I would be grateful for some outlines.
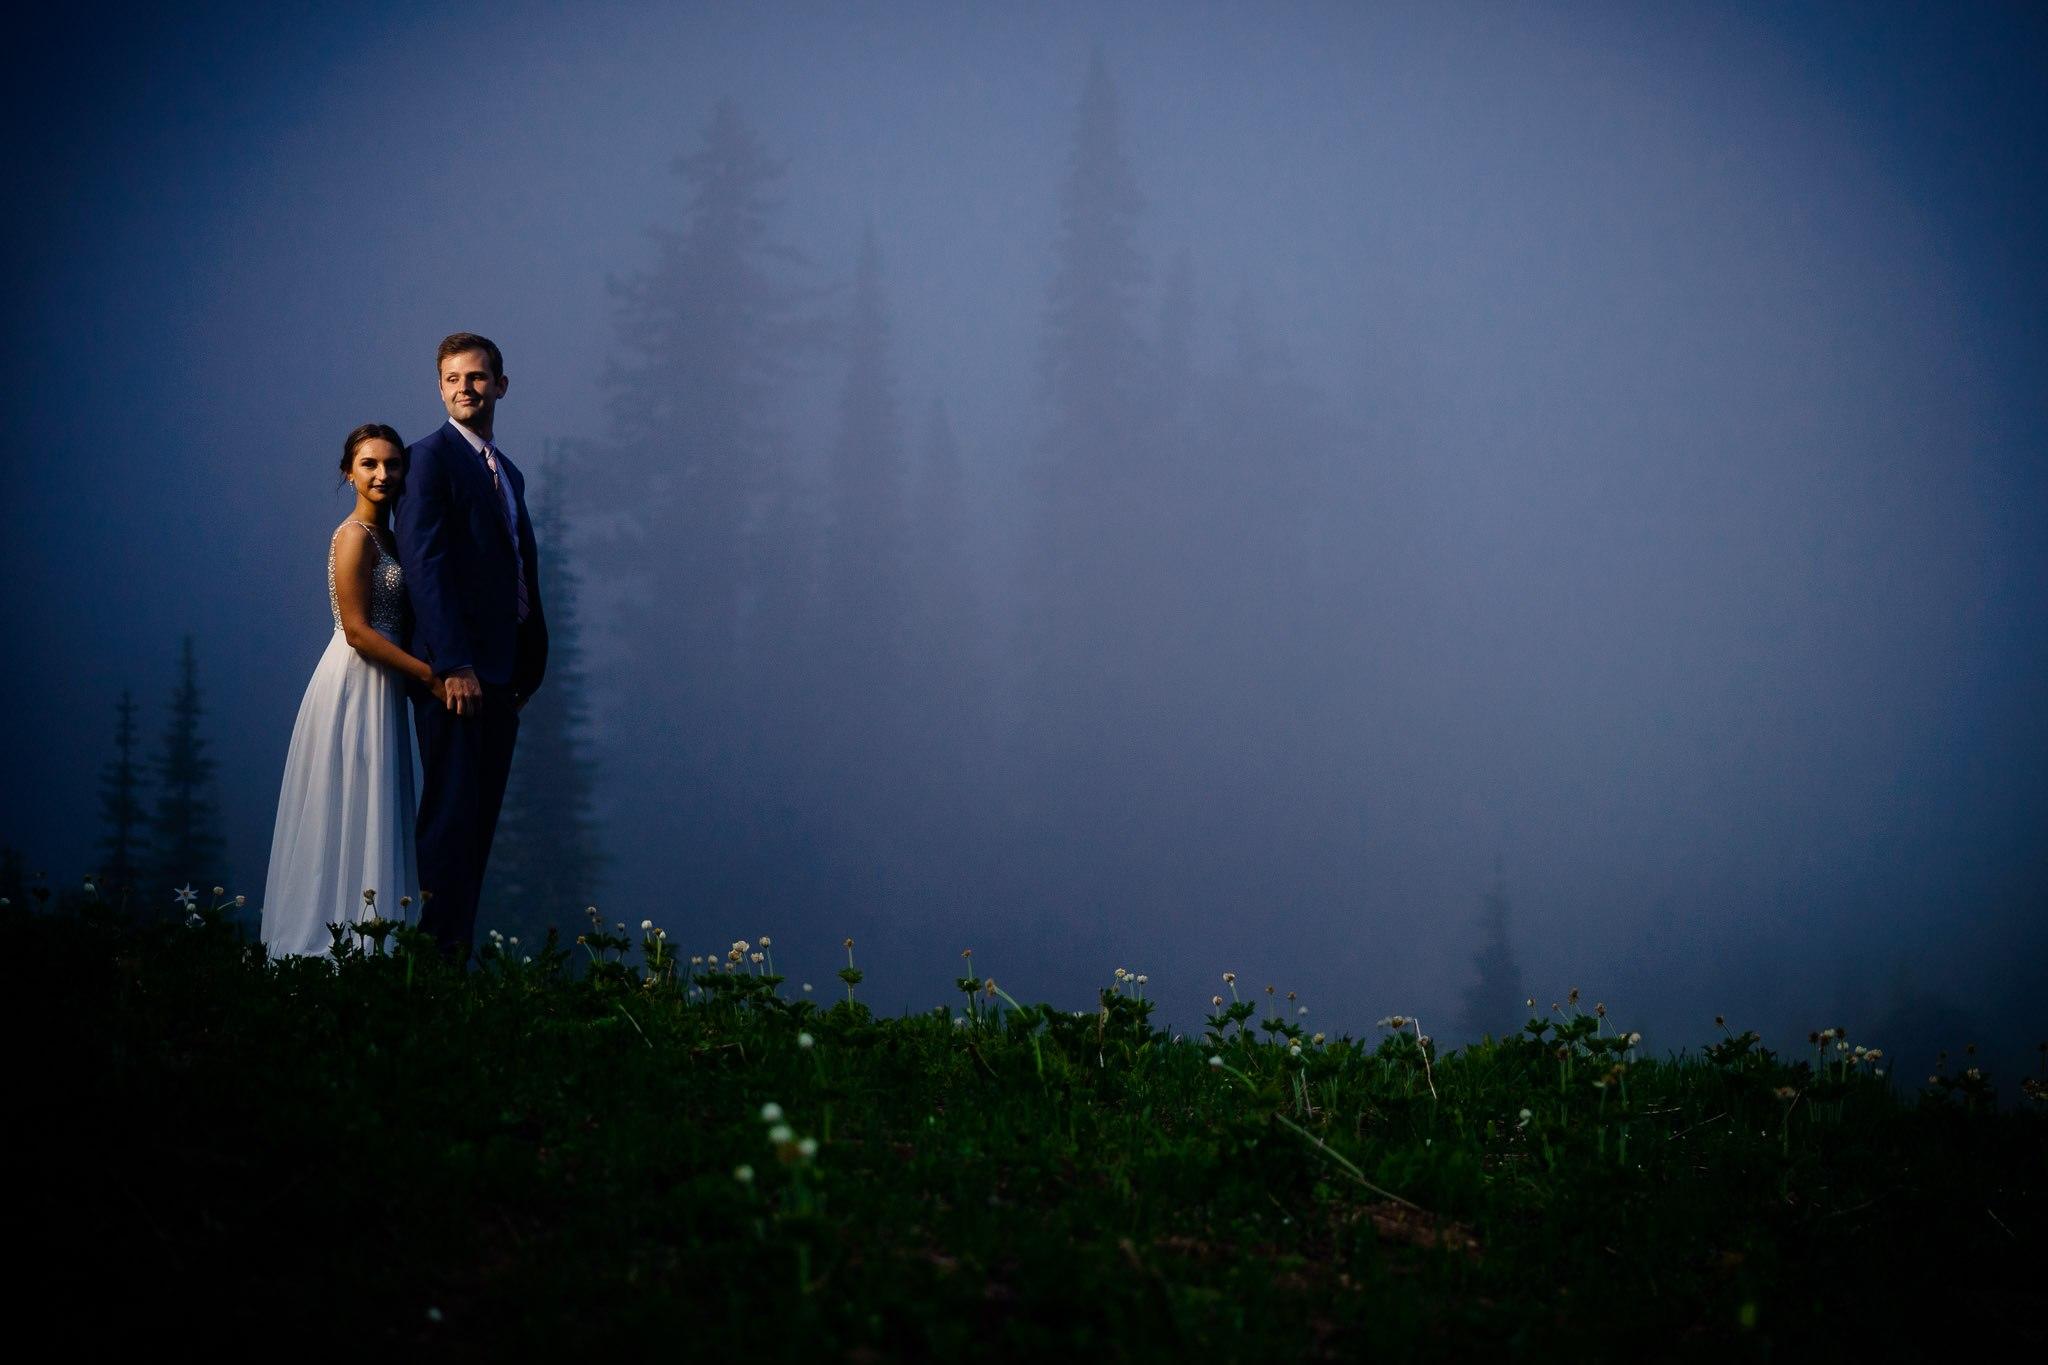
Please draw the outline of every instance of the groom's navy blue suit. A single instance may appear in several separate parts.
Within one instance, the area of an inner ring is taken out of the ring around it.
[[[441,675],[471,667],[483,687],[483,703],[472,715],[458,717],[423,688],[415,688],[413,701],[423,769],[416,838],[420,885],[427,895],[420,922],[450,954],[465,960],[472,946],[482,883],[517,736],[519,706],[540,684],[548,654],[533,533],[525,504],[523,476],[492,446],[516,514],[516,545],[486,459],[451,421],[410,446],[406,484],[394,514],[394,533],[412,609],[408,648]],[[521,576],[526,584],[526,619],[519,618]]]

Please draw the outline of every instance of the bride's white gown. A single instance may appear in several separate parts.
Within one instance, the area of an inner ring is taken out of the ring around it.
[[[334,586],[335,558],[331,542],[327,569],[334,631],[308,685],[296,721],[285,766],[261,912],[261,937],[271,956],[329,953],[333,942],[327,923],[358,918],[364,907],[362,891],[375,890],[378,912],[387,919],[400,918],[400,897],[418,895],[414,841],[415,791],[405,685],[400,675],[359,655],[345,640]],[[369,614],[372,627],[396,642],[406,606],[402,566],[365,523],[350,522],[335,534],[364,534],[376,554]]]

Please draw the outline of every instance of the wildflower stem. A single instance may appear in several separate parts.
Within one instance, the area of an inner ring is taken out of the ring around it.
[[[630,1011],[620,1001],[614,1000],[614,1004],[633,1026],[635,1030],[641,1037],[651,1051],[654,1046]]]
[[[1367,1178],[1357,1165],[1329,1146],[1316,1135],[1283,1114],[1275,1112],[1273,1118],[1305,1139],[1321,1152],[1333,1160],[1361,1185],[1380,1196],[1417,1212],[1427,1212],[1418,1205],[1376,1184]]]
[[[1281,1113],[1275,1112],[1271,1117],[1294,1132],[1336,1163],[1357,1182],[1377,1195],[1420,1213],[1428,1212],[1418,1205],[1372,1182],[1357,1165],[1327,1144],[1315,1134]],[[1238,1068],[1217,1059],[1214,1064],[1240,1081],[1248,1088],[1256,1092],[1256,1087],[1251,1078]]]
[[[1428,1048],[1423,1038],[1418,1019],[1411,1019],[1424,1065],[1426,1079],[1433,1101],[1440,1099],[1434,1084]]]

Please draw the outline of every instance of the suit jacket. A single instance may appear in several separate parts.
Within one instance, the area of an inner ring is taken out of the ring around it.
[[[515,558],[500,503],[484,460],[450,421],[410,446],[406,486],[393,512],[394,535],[412,609],[407,646],[441,675],[469,666],[483,683],[507,686],[522,697],[537,689],[546,666],[547,636],[539,584],[537,548],[525,502],[523,476],[501,452],[498,467],[512,490],[520,554]],[[530,607],[525,623],[518,622],[516,575],[522,559]]]

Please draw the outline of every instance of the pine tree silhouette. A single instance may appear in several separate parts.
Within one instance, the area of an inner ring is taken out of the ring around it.
[[[1123,146],[1121,110],[1103,55],[1093,53],[1081,98],[1066,180],[1062,186],[1056,270],[1049,291],[1049,324],[1041,371],[1055,414],[1052,444],[1056,453],[1075,459],[1112,456],[1112,448],[1133,438],[1134,407],[1144,387],[1147,354],[1135,319],[1148,275],[1136,242],[1136,224],[1144,203]]]
[[[154,913],[171,914],[171,890],[182,883],[198,887],[229,882],[214,785],[215,762],[207,755],[207,743],[199,731],[203,711],[192,636],[182,640],[178,683],[172,695],[167,725],[155,765],[156,802],[150,828],[153,873],[140,887],[139,904]]]
[[[957,438],[944,402],[935,398],[926,416],[909,538],[910,579],[915,585],[910,628],[911,692],[923,698],[916,710],[927,717],[940,709],[941,699],[951,699],[953,712],[966,722],[987,717],[989,684],[984,623],[968,544],[963,463]]]
[[[545,449],[536,470],[539,495],[533,508],[549,634],[548,667],[544,685],[521,714],[519,738],[496,833],[482,912],[483,925],[537,943],[549,924],[562,926],[572,938],[585,905],[601,900],[599,880],[603,865],[595,813],[596,768],[588,742],[588,681],[581,635],[580,588],[566,511],[569,463],[560,444]]]
[[[1483,940],[1473,959],[1474,978],[1465,990],[1461,1020],[1464,1033],[1472,1039],[1489,1034],[1497,1038],[1516,1034],[1524,1018],[1525,984],[1509,938],[1510,908],[1497,858],[1494,884],[1481,898],[1480,927]]]
[[[1135,238],[1143,201],[1124,148],[1118,98],[1100,51],[1090,59],[1059,203],[1059,226],[1040,369],[1050,414],[1043,436],[1035,556],[1031,566],[1023,645],[1032,676],[1029,727],[1036,733],[1041,762],[1063,771],[1131,731],[1127,710],[1158,674],[1147,649],[1154,617],[1148,482],[1155,413],[1153,362],[1136,320],[1148,276]]]
[[[907,633],[903,425],[892,362],[881,253],[872,227],[861,238],[843,341],[846,367],[840,394],[837,430],[826,460],[823,578],[820,587],[817,751],[824,805],[832,811],[861,864],[874,865],[878,843],[892,836],[901,816],[905,772],[901,745],[913,713],[904,692]]]
[[[621,594],[621,638],[636,680],[660,698],[659,706],[620,706],[609,770],[626,790],[661,789],[666,799],[621,806],[622,843],[663,848],[663,882],[688,887],[691,898],[758,910],[788,863],[791,812],[813,739],[815,527],[804,513],[782,416],[799,360],[823,350],[828,333],[810,311],[818,292],[800,279],[808,264],[776,235],[783,170],[729,98],[718,103],[700,145],[675,162],[689,198],[678,229],[655,231],[656,256],[648,269],[613,284],[619,352],[611,374],[612,440],[598,506],[614,534],[589,548],[610,579],[633,585]]]
[[[99,889],[102,897],[120,904],[135,895],[143,868],[148,865],[146,830],[147,812],[142,800],[143,775],[137,756],[136,707],[130,691],[124,688],[116,709],[115,755],[102,770],[101,810],[103,823]]]
[[[846,337],[847,371],[839,406],[839,428],[828,464],[829,524],[826,531],[825,628],[831,643],[830,673],[846,687],[870,694],[893,687],[901,662],[904,625],[903,433],[890,348],[890,328],[883,294],[881,252],[871,227],[861,239]]]
[[[732,100],[721,100],[698,149],[676,160],[690,196],[681,231],[656,230],[657,257],[650,269],[613,284],[620,355],[610,376],[614,438],[625,483],[614,490],[642,538],[657,543],[659,555],[625,547],[632,564],[652,570],[651,599],[660,613],[660,662],[673,664],[711,730],[727,730],[746,690],[742,662],[751,652],[750,621],[787,545],[766,543],[764,506],[789,494],[787,439],[777,420],[777,403],[792,372],[792,354],[816,338],[798,310],[813,294],[788,282],[800,259],[771,231],[784,164],[770,157]]]

